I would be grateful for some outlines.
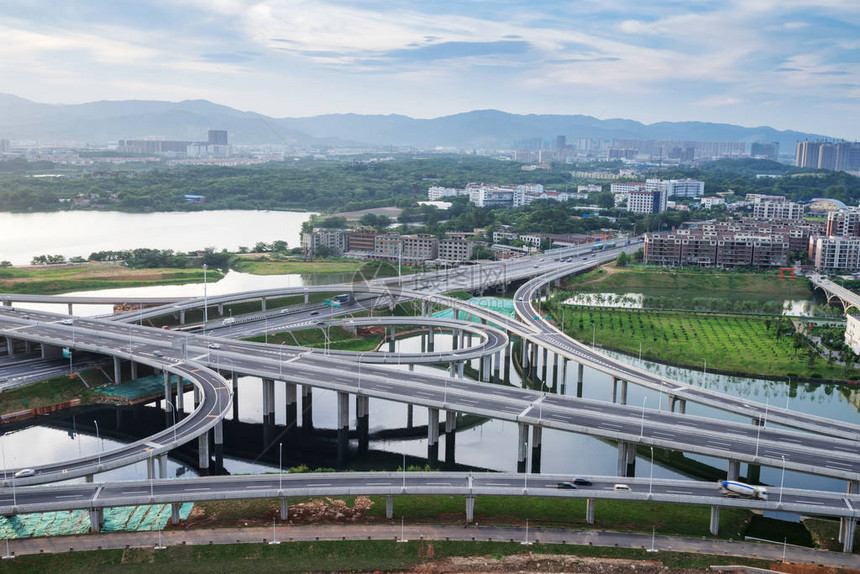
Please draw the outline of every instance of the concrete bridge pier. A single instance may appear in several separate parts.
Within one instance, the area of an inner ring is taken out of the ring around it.
[[[308,304],[309,302],[309,292],[306,290],[305,289],[304,296],[304,304]]]
[[[90,508],[89,511],[89,516],[91,524],[90,532],[95,533],[99,532],[104,523],[104,508]]]
[[[428,346],[427,351],[432,353],[434,350],[435,345],[434,342],[435,329],[431,326],[429,329],[428,334]]]
[[[531,343],[526,339],[522,339],[521,344],[521,350],[522,354],[521,359],[521,364],[524,370],[528,369],[529,365],[530,349],[529,347]]]
[[[480,358],[480,365],[481,373],[480,380],[483,382],[489,382],[491,378],[492,368],[492,355],[488,355]]]
[[[541,462],[542,434],[542,426],[532,426],[532,441],[531,464],[531,473],[540,474]]]
[[[618,451],[616,475],[623,477],[635,477],[636,447],[635,443],[624,441],[618,441]]]
[[[265,297],[261,297],[261,311],[263,312],[267,311],[267,298]]]
[[[852,517],[850,518],[842,518],[840,522],[845,524],[841,524],[840,532],[844,532],[843,537],[843,552],[848,553],[853,553],[853,541],[856,529],[856,520]]]
[[[593,525],[595,518],[595,499],[589,498],[586,502],[586,520],[589,525]]]
[[[199,406],[201,398],[200,391],[198,387],[194,385],[193,403],[193,407],[196,409]]]
[[[413,415],[414,407],[412,404],[408,404],[407,407],[407,429],[412,429],[414,425],[413,420]]]
[[[528,425],[522,423],[518,423],[518,437],[517,460],[517,472],[524,473],[527,471],[527,464],[529,441],[528,435],[529,427]]]
[[[529,364],[533,367],[535,373],[537,373],[539,348],[537,344],[532,344],[532,356]]]
[[[302,430],[305,432],[309,432],[313,430],[313,388],[308,385],[302,385]]]
[[[174,502],[175,503],[171,503],[171,524],[175,525],[179,524],[181,519],[180,514],[181,507],[182,503],[178,503]]]
[[[231,379],[232,377],[232,385],[233,397],[232,401],[233,413],[233,419],[239,421],[238,402],[238,396],[239,392],[238,385],[238,374],[233,373]],[[196,392],[196,386],[195,389]]]
[[[269,426],[274,424],[274,415],[275,409],[274,404],[275,400],[274,383],[274,379],[262,378],[262,398],[263,424]]]
[[[459,362],[453,361],[449,364],[448,374],[449,372],[449,377],[454,378],[457,370],[457,363]]]
[[[10,358],[16,356],[15,352],[14,341],[12,337],[5,337],[6,342],[7,354]],[[44,355],[44,350],[43,353],[43,358],[45,358]],[[43,344],[43,350],[45,347]]]
[[[219,420],[213,429],[214,441],[215,459],[216,469],[220,472],[223,468],[223,456],[224,452],[223,439],[223,420]]]
[[[426,353],[427,351],[426,345],[427,343],[426,339],[426,335],[427,334],[423,333],[420,336],[420,345],[421,353]]]
[[[285,382],[285,423],[288,438],[294,436],[297,428],[298,403],[297,394],[297,386],[293,383]]]
[[[138,377],[137,363],[131,359],[130,364],[130,380],[135,381]]]
[[[389,345],[389,352],[395,352],[396,332],[396,328],[394,325],[390,325],[390,333],[388,341]]]
[[[510,383],[511,357],[510,353],[510,349],[511,345],[510,344],[505,347],[504,370],[503,379],[505,383]]]
[[[616,404],[617,400],[617,386],[618,378],[613,376],[612,378],[611,389],[611,402]]]
[[[459,335],[460,331],[458,330],[452,330],[452,350],[456,351],[460,348],[459,342],[460,338]]]
[[[628,381],[624,380],[620,380],[621,386],[621,404],[626,405],[627,403],[627,399]]]
[[[501,351],[497,351],[494,355],[493,360],[493,369],[494,377],[497,381],[500,377],[501,367]]]
[[[185,310],[183,309],[179,311],[179,321],[181,325],[184,325],[186,321],[186,317]]]
[[[548,348],[544,347],[542,350],[542,372],[541,376],[542,384],[546,386],[548,367]]]
[[[469,523],[474,522],[474,516],[475,496],[466,496],[466,522]]]
[[[438,453],[439,447],[438,443],[439,435],[439,409],[431,407],[428,407],[428,460],[431,467],[436,467],[438,460]]]
[[[711,506],[710,518],[709,531],[712,536],[717,536],[719,531],[719,521],[720,507],[716,506]]]
[[[337,394],[337,402],[338,406],[337,413],[337,458],[339,466],[345,464],[347,458],[349,445],[349,393],[339,391]]]
[[[217,305],[217,311],[219,316],[223,316],[224,314],[224,307],[223,303]]]
[[[681,399],[673,395],[670,395],[669,400],[669,411],[674,413],[676,404],[678,407],[678,411],[681,415],[685,413],[686,399]]]
[[[358,451],[360,455],[366,455],[369,449],[369,397],[360,395],[355,395],[358,438]]]
[[[465,378],[464,370],[465,368],[465,361],[459,361],[458,364],[458,378],[463,379]]]
[[[286,521],[288,518],[288,499],[285,497],[280,497],[280,511],[279,513],[281,521]]]
[[[727,480],[734,481],[738,481],[740,474],[740,462],[735,460],[729,460],[728,463]]]
[[[446,411],[445,428],[445,462],[448,464],[454,464],[455,460],[456,422],[456,412],[452,411]]]
[[[386,519],[393,519],[393,496],[389,494],[386,498]],[[405,473],[405,468],[404,471]]]
[[[198,436],[198,465],[201,471],[201,474],[208,474],[210,461],[209,452],[209,441],[208,432]]]
[[[176,375],[176,393],[177,416],[181,416],[184,412],[184,380],[180,375]]]
[[[163,454],[158,455],[159,479],[166,479],[168,475],[168,462],[167,458],[168,458],[166,453],[161,453]]]
[[[119,384],[122,382],[121,361],[119,357],[113,357],[114,377],[114,384]]]
[[[155,465],[154,460],[151,456],[146,460],[147,478],[150,480],[154,478],[155,474]]]

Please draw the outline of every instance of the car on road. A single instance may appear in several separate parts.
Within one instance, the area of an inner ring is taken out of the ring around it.
[[[208,346],[208,348],[213,349],[221,349],[221,345],[218,343],[209,343]]]
[[[574,489],[578,488],[576,486],[573,482],[569,481],[563,481],[565,482],[561,482],[557,483],[556,488],[563,489]]]
[[[614,484],[613,489],[615,491],[629,491],[631,490],[629,486],[625,484],[619,484],[621,483],[617,484]]]
[[[163,352],[159,350],[156,350],[152,353],[157,357],[164,357],[164,353]]]
[[[30,468],[26,468],[18,471],[14,474],[15,479],[16,478],[21,478],[25,477],[34,476],[35,474],[35,470]]]
[[[592,486],[593,484],[591,480],[584,478],[578,477],[573,479],[573,483],[576,485],[583,486]]]
[[[309,313],[311,314],[309,315],[314,316],[319,314],[319,311],[313,311]]]
[[[73,325],[73,320],[71,319],[64,319],[59,322],[63,325]]]
[[[285,308],[280,310],[280,314],[285,314],[289,312],[289,309],[287,308]]]

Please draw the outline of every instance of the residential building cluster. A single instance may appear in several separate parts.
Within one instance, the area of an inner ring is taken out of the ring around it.
[[[302,234],[302,250],[304,255],[310,257],[325,253],[330,255],[414,265],[443,264],[447,265],[463,263],[472,259],[476,246],[485,244],[483,242],[467,239],[461,233],[456,237],[439,238],[428,234],[403,235],[395,233],[384,233],[371,228],[362,228],[351,230],[318,228]]]
[[[721,222],[704,222],[668,232],[645,233],[644,259],[646,263],[670,266],[693,265],[713,267],[760,266],[767,267],[784,267],[788,265],[790,255],[802,251],[811,237],[823,231],[823,224],[818,222],[772,221],[766,222],[752,219],[745,219]]]
[[[860,270],[860,207],[847,207],[842,209],[828,213],[826,226],[823,234],[810,237],[808,247],[809,257],[816,269],[824,272],[845,271],[855,271]]]
[[[223,158],[231,156],[233,151],[228,142],[228,132],[224,130],[208,130],[208,141],[202,142],[166,140],[158,138],[150,138],[134,140],[119,140],[117,151],[125,153],[131,153],[145,155],[160,155],[168,157],[204,158]]]
[[[433,186],[428,189],[428,200],[435,201],[455,197],[465,196],[469,198],[469,202],[479,207],[499,208],[510,207],[518,207],[529,204],[536,199],[549,199],[557,201],[567,201],[575,197],[583,197],[579,194],[572,194],[544,189],[542,184],[503,185],[482,183],[468,183],[464,189]]]
[[[644,182],[619,182],[610,184],[610,192],[614,194],[616,206],[627,203],[627,210],[633,213],[646,214],[662,213],[669,207],[668,197],[683,198],[695,198],[704,196],[704,182],[692,179],[672,180],[648,179]]]
[[[860,142],[801,141],[796,144],[795,167],[824,169],[844,171],[855,171],[860,170]]]

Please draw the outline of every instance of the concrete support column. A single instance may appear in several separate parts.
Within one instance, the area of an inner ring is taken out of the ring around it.
[[[408,404],[407,407],[407,429],[412,429],[414,425],[413,422],[413,415],[414,407],[412,404]]]
[[[435,466],[438,460],[438,452],[439,448],[438,444],[439,432],[439,409],[431,407],[428,407],[428,459],[431,466]]]
[[[93,533],[98,533],[100,529],[104,522],[104,508],[93,508],[89,510],[89,516],[91,523],[90,531]]]
[[[386,519],[393,519],[393,496],[389,494],[386,498]]]
[[[393,325],[390,326],[389,345],[389,352],[395,352],[396,332],[396,327]]]
[[[185,310],[184,309],[179,311],[179,320],[181,325],[184,325],[186,321],[185,312]]]
[[[182,503],[177,503],[173,502],[175,503],[171,503],[171,524],[176,525],[180,523],[180,512]]]
[[[457,351],[460,347],[460,339],[459,335],[460,331],[456,330],[452,330],[452,350]]]
[[[285,421],[288,437],[294,434],[297,427],[297,409],[298,403],[297,392],[297,388],[296,384],[287,382],[285,385],[285,407],[286,411],[285,416]]]
[[[428,352],[434,352],[434,345],[435,347],[434,339],[435,331],[434,327],[430,327],[428,333]]]
[[[558,390],[558,367],[559,357],[557,353],[553,353],[551,363],[551,370],[552,374],[551,379],[553,388]]]
[[[446,443],[445,450],[445,462],[452,465],[455,461],[456,421],[456,412],[452,411],[446,411],[445,428],[445,439]]]
[[[93,483],[94,481],[94,476],[93,474],[89,474],[85,476],[85,482],[88,483]]]
[[[302,431],[309,431],[313,430],[313,388],[308,385],[302,385]]]
[[[262,297],[261,300],[261,311],[264,312],[267,310],[267,301],[266,297]]]
[[[113,357],[114,375],[114,384],[119,384],[122,382],[121,369],[121,361],[119,357]]]
[[[850,517],[840,519],[841,527],[839,531],[844,533],[842,537],[842,551],[848,554],[854,552],[854,533],[857,528],[857,521]]]
[[[727,480],[734,481],[738,481],[740,474],[740,461],[730,460],[728,462]]]
[[[223,420],[219,420],[213,430],[216,468],[220,471],[223,467],[223,455],[224,451],[223,440]]]
[[[674,395],[669,395],[668,400],[668,407],[669,413],[674,412],[677,399]]]
[[[166,479],[168,473],[167,456],[166,452],[162,454],[158,455],[159,477],[161,479]]]
[[[131,371],[130,376],[131,380],[136,380],[138,377],[137,367],[137,363],[134,360],[130,361],[130,369]]]
[[[627,405],[627,395],[628,383],[625,379],[620,381],[621,385],[621,404]]]
[[[338,408],[337,413],[337,457],[339,466],[345,464],[349,446],[349,394],[345,392],[337,392],[337,399]]]
[[[184,381],[181,376],[177,375],[176,377],[177,409],[177,415],[183,413],[184,409]]]
[[[475,496],[466,496],[466,522],[469,523],[474,522],[474,514]]]
[[[151,457],[147,459],[146,458],[147,479],[153,479],[155,475],[154,467],[155,467],[154,459]]]
[[[522,423],[518,423],[518,437],[517,460],[517,472],[523,473],[527,471],[526,467],[527,463],[528,449],[528,436],[529,426]]]
[[[233,411],[233,420],[237,421],[239,420],[238,405],[238,391],[239,393],[238,384],[238,374],[233,373],[232,378],[232,385],[233,397],[232,401]]]
[[[199,388],[195,385],[194,387],[193,400],[193,405],[195,409],[199,406],[201,398],[200,392]]]
[[[358,441],[358,450],[361,455],[367,454],[369,447],[369,397],[357,395],[355,400],[356,404],[357,427]]]
[[[532,449],[531,472],[540,474],[541,458],[542,426],[532,426]]]
[[[489,382],[490,380],[492,370],[492,358],[491,354],[481,358],[480,364],[481,368],[481,382]]]
[[[209,458],[209,441],[208,432],[198,436],[198,466],[205,474],[208,472],[210,459]]]
[[[612,378],[611,389],[611,402],[616,404],[617,400],[617,384],[618,380],[617,378],[613,376]]]
[[[618,451],[616,475],[623,477],[635,476],[635,459],[636,453],[635,448],[635,444],[624,441],[618,441]]]
[[[543,351],[542,364],[542,373],[541,378],[544,384],[545,384],[547,380],[548,362],[548,348],[544,347],[542,351]]]
[[[586,520],[589,525],[593,525],[595,516],[595,499],[589,498],[587,499],[586,514]]]
[[[165,415],[168,420],[171,420],[171,416],[170,411],[173,408],[172,403],[172,397],[171,374],[166,371],[163,372],[164,388]]]
[[[538,358],[539,348],[537,344],[532,344],[532,354],[530,364],[535,371],[536,371],[538,364]]]
[[[679,411],[677,411],[681,414],[685,414],[686,400],[687,399],[680,399],[679,402]]]
[[[262,378],[263,388],[263,422],[267,425],[273,425],[275,421],[274,413],[275,413],[275,403],[274,380],[272,379]]]
[[[288,518],[288,499],[285,497],[281,497],[280,500],[280,513],[279,511],[281,521],[286,521]]]
[[[10,337],[7,336],[6,338],[5,336],[7,348],[7,353],[9,357],[15,357],[14,339]]]
[[[456,361],[452,361],[449,365],[448,374],[449,372],[449,377],[453,378],[455,375],[457,368],[457,363]]]
[[[308,291],[305,291],[304,296],[304,304],[308,304],[309,302],[309,295]]]
[[[582,385],[584,378],[584,365],[581,363],[578,364],[577,375],[577,384]]]
[[[493,368],[494,376],[498,379],[500,374],[501,368],[501,351],[497,351],[494,355],[493,360]]]
[[[709,531],[711,535],[717,536],[719,531],[719,518],[720,508],[717,506],[711,506],[710,518]]]
[[[72,303],[68,303],[67,308],[68,306],[68,315],[71,316],[73,315],[73,305]]]
[[[521,342],[521,349],[522,353],[521,362],[523,369],[527,369],[529,366],[530,349],[529,348],[530,342],[524,339]]]
[[[464,371],[465,365],[465,361],[461,361],[459,362],[458,363],[458,376],[461,380],[465,378]]]
[[[217,305],[217,311],[219,316],[223,316],[224,314],[224,307],[223,303]]]

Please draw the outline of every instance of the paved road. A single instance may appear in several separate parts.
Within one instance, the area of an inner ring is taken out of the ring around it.
[[[179,531],[114,533],[11,540],[9,549],[13,555],[23,555],[104,549],[153,548],[160,544],[164,546],[224,544],[266,544],[275,539],[282,542],[329,540],[450,540],[465,541],[526,542],[525,526],[507,528],[482,526],[461,527],[405,524],[401,529],[401,524],[375,525],[352,525],[300,526],[279,524],[274,527],[256,527],[184,530]],[[819,565],[837,568],[860,568],[860,557],[848,554],[773,544],[681,537],[599,531],[529,528],[528,541],[532,543],[655,549],[654,559],[660,560],[659,551],[671,551],[728,556],[758,558],[778,562],[785,558],[788,562]],[[533,546],[522,545],[523,553],[538,550]]]

